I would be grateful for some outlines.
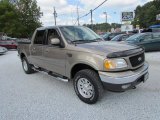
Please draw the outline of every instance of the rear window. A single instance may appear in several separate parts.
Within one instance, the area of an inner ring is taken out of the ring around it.
[[[40,30],[38,31],[37,31],[34,42],[34,44],[43,44],[45,32],[45,30]]]

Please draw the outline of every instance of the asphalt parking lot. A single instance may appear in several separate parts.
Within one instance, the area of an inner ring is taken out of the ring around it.
[[[141,84],[135,89],[120,93],[116,93],[105,91],[102,99],[93,105],[89,105],[84,103],[79,100],[75,93],[71,82],[66,83],[61,81],[56,80],[52,77],[41,73],[37,73],[29,75],[25,74],[22,69],[20,60],[17,55],[17,51],[10,51],[5,55],[1,55],[0,58],[0,120],[159,120],[160,118],[160,56],[160,52],[150,53],[146,53],[146,59],[150,65],[149,74],[150,72],[150,78],[145,84]]]

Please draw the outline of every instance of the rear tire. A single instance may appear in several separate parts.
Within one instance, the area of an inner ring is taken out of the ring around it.
[[[22,65],[23,69],[26,74],[30,74],[35,72],[32,68],[32,67],[31,63],[30,65],[26,57],[23,57],[22,60]]]
[[[102,84],[98,75],[95,71],[88,69],[84,69],[86,70],[82,70],[77,73],[76,74],[74,78],[73,85],[74,83],[74,88],[76,93],[79,98],[79,99],[88,104],[92,104],[96,103],[101,96],[103,92],[103,88]]]

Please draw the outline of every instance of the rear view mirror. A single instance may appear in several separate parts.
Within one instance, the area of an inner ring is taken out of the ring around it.
[[[52,38],[51,40],[51,44],[54,45],[59,45],[60,44],[60,40],[57,38]]]

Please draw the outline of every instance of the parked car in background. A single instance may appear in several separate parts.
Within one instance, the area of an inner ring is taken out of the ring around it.
[[[134,34],[120,34],[111,39],[111,41],[116,41],[117,42],[124,41],[129,37],[133,35]]]
[[[145,49],[145,51],[159,51],[160,49],[160,33],[156,32],[158,33],[154,33],[152,32],[150,33],[144,33],[136,34],[126,39],[126,43],[127,42],[131,44],[133,44],[144,47]]]
[[[31,40],[29,38],[21,38],[17,40],[17,44],[24,43],[29,43],[27,44],[31,43]]]
[[[150,32],[160,32],[160,28],[146,28],[148,29],[144,29],[141,33]]]
[[[143,29],[133,29],[135,30],[128,32],[131,33],[135,33],[133,34],[140,33],[141,33],[145,30]]]
[[[110,33],[111,32],[105,32],[107,33],[99,34],[103,39],[107,37]]]
[[[153,25],[148,28],[160,28],[160,24],[156,24],[158,25]]]
[[[102,36],[102,37],[105,41],[109,41],[116,36],[120,34],[124,34],[124,32],[119,32],[121,33],[107,33]]]
[[[160,28],[152,28],[152,32],[160,32]]]
[[[98,35],[103,36],[105,33],[106,32],[97,32]]]
[[[8,49],[17,49],[17,43],[13,40],[0,40],[0,46],[4,47]]]
[[[8,51],[5,47],[1,47],[0,45],[0,55],[3,54],[4,54]]]

